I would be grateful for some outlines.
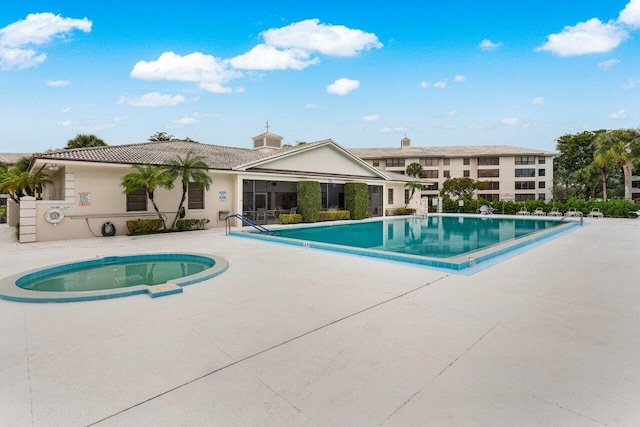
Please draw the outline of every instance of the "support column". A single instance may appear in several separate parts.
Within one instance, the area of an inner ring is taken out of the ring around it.
[[[36,198],[31,196],[25,196],[20,199],[20,218],[19,239],[20,243],[36,242]]]

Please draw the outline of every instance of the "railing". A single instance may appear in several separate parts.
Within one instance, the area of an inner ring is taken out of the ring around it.
[[[273,232],[263,226],[247,218],[240,214],[233,214],[226,217],[226,224],[225,231],[227,236],[230,231],[230,225],[229,220],[232,218],[236,218],[243,222],[243,223],[248,225],[254,228],[260,232],[264,234]]]

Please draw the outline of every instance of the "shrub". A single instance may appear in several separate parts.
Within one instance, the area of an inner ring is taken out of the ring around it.
[[[280,214],[279,216],[279,220],[281,224],[294,224],[302,222],[303,218],[301,214]]]
[[[297,185],[297,206],[299,214],[301,214],[304,222],[308,223],[317,222],[319,218],[322,207],[322,199],[320,182],[315,181],[299,181]]]
[[[347,210],[340,210],[336,211],[320,211],[319,221],[330,221],[343,220],[347,220],[351,219],[351,212]]]
[[[135,235],[155,233],[159,231],[159,229],[163,228],[163,221],[159,219],[138,219],[132,220],[125,221],[128,229],[129,235]]]
[[[344,190],[346,211],[347,209],[350,213],[350,219],[355,220],[363,219],[367,217],[368,199],[368,185],[365,183],[353,182],[351,183],[345,183]]]
[[[197,229],[200,230],[205,229],[206,225],[211,221],[207,218],[202,219],[181,219],[176,222],[176,228],[180,231],[185,231]]]
[[[388,216],[405,215],[414,215],[416,211],[414,208],[398,208],[394,209],[389,209],[385,212]]]

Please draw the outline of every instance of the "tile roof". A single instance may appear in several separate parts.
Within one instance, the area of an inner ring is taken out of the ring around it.
[[[63,150],[59,150],[43,153],[38,153],[33,156],[38,159],[79,161],[124,164],[146,164],[161,165],[175,159],[178,155],[183,156],[190,151],[195,155],[200,156],[211,169],[229,170],[238,165],[273,155],[273,152],[262,152],[250,149],[204,144],[191,141],[172,140],[166,141],[148,142],[133,144]]]
[[[467,157],[517,155],[556,155],[557,153],[549,151],[512,146],[502,145],[481,145],[477,146],[454,146],[432,147],[372,148],[350,149],[349,151],[355,155],[363,159],[382,158],[398,158],[421,157]]]
[[[21,158],[31,156],[31,154],[25,153],[0,153],[0,162],[4,163],[8,165],[13,165],[18,162]]]

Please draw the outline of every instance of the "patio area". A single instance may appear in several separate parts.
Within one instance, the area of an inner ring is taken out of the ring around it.
[[[41,266],[105,256],[157,252],[211,253],[228,259],[230,268],[218,277],[186,287],[183,293],[154,299],[141,295],[118,299],[60,304],[28,304],[0,300],[0,425],[15,426],[303,425],[466,426],[487,425],[640,426],[640,287],[638,281],[640,219],[586,219],[583,227],[531,247],[471,275],[227,236],[222,229],[138,237],[115,237],[26,244],[14,243],[12,229],[0,224],[0,269],[2,277]]]

